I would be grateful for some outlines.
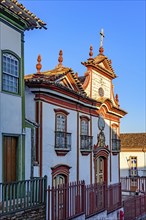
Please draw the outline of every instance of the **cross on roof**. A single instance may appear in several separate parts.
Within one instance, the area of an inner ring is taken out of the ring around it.
[[[100,47],[103,47],[103,42],[104,34],[104,30],[102,28],[100,34],[101,35],[100,40]]]

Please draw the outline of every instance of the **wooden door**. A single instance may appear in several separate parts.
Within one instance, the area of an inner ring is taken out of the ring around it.
[[[3,143],[4,160],[4,182],[7,182],[16,181],[16,170],[17,154],[17,150],[18,138],[16,137],[8,136],[4,136],[3,141],[4,145]]]
[[[53,185],[58,188],[58,189],[55,194],[54,196],[55,206],[55,220],[61,220],[65,219],[66,207],[66,201],[67,197],[66,199],[67,194],[66,196],[66,191],[63,185],[64,184],[66,183],[66,179],[64,175],[58,174],[60,175],[58,175],[54,178]]]
[[[96,177],[96,181],[97,183],[101,183],[104,182],[104,158],[102,157],[98,157],[96,160],[96,171],[95,169],[96,174],[95,172]]]

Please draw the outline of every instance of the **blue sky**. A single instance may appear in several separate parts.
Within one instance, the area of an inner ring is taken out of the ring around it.
[[[19,0],[25,7],[35,14],[47,24],[47,30],[41,30],[25,31],[25,74],[28,74],[36,72],[36,62],[38,54],[41,54],[42,58],[42,71],[52,69],[58,64],[58,53],[61,48],[63,51],[64,66],[70,67],[80,75],[83,75],[86,70],[81,62],[89,58],[89,48],[92,43],[94,56],[98,54],[100,39],[99,31],[103,28],[105,33],[104,44],[104,53],[108,58],[112,60],[112,65],[115,72],[118,77],[113,81],[115,94],[118,93],[119,97],[120,107],[129,113],[121,120],[121,132],[125,133],[138,132],[146,132],[146,47],[146,4],[145,0],[133,0],[102,1],[98,0],[90,1],[86,0],[78,1],[70,1],[30,0]]]

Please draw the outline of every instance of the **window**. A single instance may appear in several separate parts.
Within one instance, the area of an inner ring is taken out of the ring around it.
[[[71,151],[71,133],[68,133],[67,130],[67,118],[68,112],[67,112],[64,110],[58,109],[53,111],[57,112],[56,113],[55,119],[56,123],[55,128],[55,149],[58,155],[65,155],[70,149]]]
[[[56,129],[58,131],[65,132],[66,130],[66,116],[62,114],[57,114],[56,117],[56,121],[57,119],[56,124],[57,124]]]
[[[130,169],[129,174],[132,178],[133,177],[137,176],[137,157],[133,156],[130,156],[129,160],[130,162]]]
[[[80,134],[81,142],[81,146],[80,146],[82,154],[84,151],[91,151],[92,143],[92,136],[89,136],[89,118],[84,116],[81,116],[81,133],[80,131],[81,135]]]
[[[19,76],[19,60],[14,56],[8,53],[3,53],[3,69],[2,84],[2,88],[5,92],[6,91],[14,93],[18,93]]]
[[[118,153],[120,150],[120,140],[118,136],[118,129],[117,125],[113,125],[112,128],[112,152],[114,153]]]

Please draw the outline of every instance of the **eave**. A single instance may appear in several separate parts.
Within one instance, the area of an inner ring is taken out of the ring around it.
[[[37,28],[45,28],[45,26],[46,24],[35,15],[28,10],[21,4],[19,3],[15,0],[4,0],[6,1],[1,1],[0,8],[0,16],[7,21],[24,31],[25,30],[27,30]]]
[[[92,66],[92,69],[98,72],[99,72],[104,76],[108,77],[110,79],[115,79],[117,77],[116,74],[115,74],[108,70],[103,68],[100,66],[93,63],[83,62],[81,62],[82,64],[88,68],[91,68]]]

